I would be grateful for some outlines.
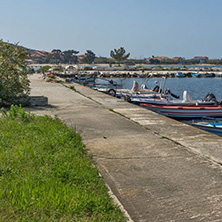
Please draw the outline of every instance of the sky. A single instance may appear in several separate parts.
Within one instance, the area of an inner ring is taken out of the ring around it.
[[[221,25],[222,19],[222,0],[36,0],[0,0],[0,39],[21,45],[32,49],[50,51],[57,49],[65,50],[72,49],[79,51],[79,54],[84,54],[87,50],[91,50],[98,56],[110,57],[110,51],[124,46],[127,53],[129,52],[132,59],[143,59],[153,56],[166,56],[171,58],[177,56],[181,56],[189,59],[195,56],[207,56],[211,59],[217,58],[222,59],[222,29]]]

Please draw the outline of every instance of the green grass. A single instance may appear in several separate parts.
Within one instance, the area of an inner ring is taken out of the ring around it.
[[[0,118],[0,221],[104,221],[127,221],[120,210],[112,201],[108,194],[108,190],[99,174],[98,170],[95,168],[82,143],[80,135],[73,130],[68,129],[66,125],[62,123],[57,119],[47,116],[37,117],[30,113],[26,112],[20,107],[12,106],[9,112],[2,110],[2,118]]]

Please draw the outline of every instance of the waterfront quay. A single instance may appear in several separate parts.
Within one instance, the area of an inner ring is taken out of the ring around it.
[[[30,76],[31,84],[31,96],[44,96],[48,98],[48,106],[34,106],[29,109],[38,115],[46,114],[58,117],[71,128],[75,129],[79,132],[88,151],[92,155],[92,159],[111,191],[114,198],[121,205],[129,220],[137,222],[200,221],[222,221],[222,138],[169,118],[165,117],[153,112],[83,86],[75,83],[67,84],[53,83],[44,81],[41,75],[35,74]]]

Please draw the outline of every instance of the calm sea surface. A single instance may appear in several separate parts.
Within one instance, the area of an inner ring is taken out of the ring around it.
[[[168,78],[166,81],[165,89],[168,88],[172,91],[171,92],[178,95],[179,95],[181,99],[183,95],[183,91],[187,90],[190,95],[191,95],[192,99],[203,99],[206,95],[209,92],[213,93],[216,97],[219,102],[222,98],[222,78]],[[131,78],[129,79],[113,79],[113,81],[115,81],[120,84],[122,83],[122,88],[131,88],[133,84],[133,81],[137,81],[140,85],[144,80],[145,79],[137,78]],[[157,81],[159,86],[161,82],[161,78],[152,78],[148,81],[147,85],[149,88],[153,88],[156,84],[155,81]]]

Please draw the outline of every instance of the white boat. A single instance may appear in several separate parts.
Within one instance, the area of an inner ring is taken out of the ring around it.
[[[147,104],[168,105],[189,105],[193,104],[193,105],[197,104],[202,105],[213,105],[217,104],[217,101],[214,95],[212,94],[205,96],[205,98],[201,100],[194,100],[192,99],[190,94],[186,91],[183,92],[183,99],[179,101],[179,96],[178,96],[174,94],[168,89],[164,90],[166,82],[167,77],[163,77],[161,81],[160,86],[156,86],[153,90],[140,87],[139,86],[137,82],[135,80],[131,90],[125,91],[122,92],[120,98],[123,97],[126,101],[131,102],[138,104],[142,104],[146,103]]]
[[[192,99],[190,94],[186,91],[184,91],[183,94],[183,98],[182,100],[176,99],[173,99],[171,95],[173,94],[171,93],[162,94],[160,97],[148,98],[140,99],[140,103],[152,104],[161,105],[173,105],[177,106],[179,105],[183,106],[188,105],[215,105],[218,103],[215,96],[211,93],[208,93],[203,100],[194,100]],[[175,96],[173,97],[175,98]]]
[[[156,85],[153,89],[148,88],[145,83],[143,83],[139,86],[137,82],[135,80],[132,87],[130,90],[122,89],[123,90],[118,90],[119,96],[120,98],[124,98],[126,101],[136,103],[144,103],[154,101],[152,102],[159,101],[164,101],[173,95],[175,96],[177,96],[173,94],[168,90],[167,92],[163,92],[165,85],[166,81],[166,77],[163,77],[161,80],[160,86]],[[146,79],[147,82],[150,79]]]

